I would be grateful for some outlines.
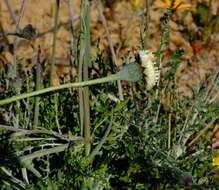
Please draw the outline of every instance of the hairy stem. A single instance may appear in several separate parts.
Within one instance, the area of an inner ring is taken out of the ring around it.
[[[57,86],[54,86],[50,87],[35,91],[18,95],[19,96],[13,96],[13,97],[1,100],[0,101],[0,105],[8,104],[9,103],[23,99],[31,97],[40,95],[51,92],[63,89],[70,88],[77,88],[92,85],[109,82],[114,81],[119,79],[117,78],[119,78],[117,74],[115,74],[107,77],[86,81],[74,83],[69,83]]]

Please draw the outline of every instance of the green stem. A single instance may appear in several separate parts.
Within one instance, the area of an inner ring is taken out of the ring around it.
[[[92,85],[109,82],[114,81],[119,79],[119,72],[118,74],[114,74],[107,77],[97,79],[86,81],[74,83],[69,83],[57,86],[54,86],[50,87],[35,91],[18,95],[19,96],[14,96],[6,99],[0,100],[0,105],[8,104],[9,103],[23,99],[30,97],[41,95],[46,93],[63,89],[70,88],[75,88]]]
[[[89,20],[90,10],[90,4],[88,0],[84,0],[82,1],[81,14],[81,28],[80,43],[81,47],[80,48],[79,69],[79,82],[84,81],[82,80],[87,81],[89,80],[88,71],[88,65],[90,65],[90,35],[89,26],[90,18]],[[81,131],[81,135],[83,135],[85,139],[85,147],[86,155],[89,155],[90,151],[90,117],[89,96],[89,91],[88,87],[84,87],[83,89],[79,89],[79,93],[80,103],[79,102],[80,110]]]
[[[81,82],[83,81],[83,65],[84,57],[85,45],[84,40],[84,32],[85,26],[84,28],[85,23],[84,18],[84,11],[85,7],[84,5],[84,1],[82,1],[81,4],[81,13],[80,17],[81,21],[80,35],[80,52],[79,57],[78,74],[78,81]],[[81,136],[83,136],[84,132],[84,119],[83,121],[84,115],[83,98],[83,89],[81,88],[80,87],[78,91],[79,95],[79,104],[80,120],[81,132]]]
[[[162,26],[161,37],[161,41],[160,46],[157,52],[157,63],[156,63],[159,68],[159,70],[162,70],[162,62],[164,51],[168,48],[169,38],[169,22],[173,14],[173,11],[170,9],[168,9],[165,14],[163,18]],[[158,88],[157,88],[155,97],[156,97],[157,100],[159,97],[159,88]],[[157,84],[158,87],[160,86],[160,79]]]
[[[85,15],[84,13],[85,19],[85,41],[85,47],[83,69],[83,79],[84,81],[88,81],[89,79],[88,69],[88,65],[90,65],[90,32],[89,30],[90,26],[90,21],[89,17],[90,13],[90,4],[88,0],[86,0]],[[89,96],[89,89],[88,87],[84,87],[83,92],[83,98],[84,114],[84,130],[85,146],[85,150],[87,156],[88,154],[89,156],[91,147],[90,138],[90,133],[91,129],[90,128],[90,115]]]
[[[149,15],[150,9],[150,0],[145,0],[145,10],[141,18],[140,36],[141,40],[142,47],[143,49],[147,49],[148,48],[149,40],[149,32],[150,34],[149,30],[150,14]]]

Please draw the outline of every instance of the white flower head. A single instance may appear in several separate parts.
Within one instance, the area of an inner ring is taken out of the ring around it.
[[[160,73],[159,69],[156,65],[155,59],[154,56],[151,51],[147,50],[139,50],[138,53],[140,59],[141,65],[142,66],[144,70],[143,72],[145,77],[144,77],[147,83],[147,90],[149,90],[153,88],[157,83],[160,77]]]

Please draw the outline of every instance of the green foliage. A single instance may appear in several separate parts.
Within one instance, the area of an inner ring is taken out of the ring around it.
[[[199,25],[200,25],[204,26],[208,21],[209,13],[209,9],[206,5],[202,4],[199,4],[197,8],[196,14],[197,18],[197,21],[199,21]]]
[[[211,12],[211,6],[212,1],[209,1],[208,5],[201,3],[198,4],[196,12],[195,11],[194,16],[196,23],[200,28],[202,33],[201,38],[203,41],[206,45],[209,40],[210,36],[213,32],[218,32],[219,30],[219,16],[217,15],[213,15]]]

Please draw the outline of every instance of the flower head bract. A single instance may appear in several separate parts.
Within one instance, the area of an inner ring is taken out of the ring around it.
[[[138,53],[140,59],[141,65],[144,70],[143,71],[144,77],[147,83],[147,87],[146,85],[147,90],[149,90],[153,88],[157,83],[159,79],[160,75],[160,72],[158,67],[157,67],[154,59],[155,59],[151,51],[147,50],[139,50]]]

